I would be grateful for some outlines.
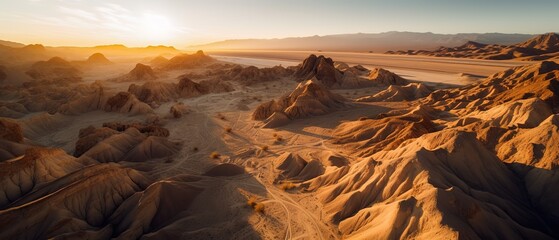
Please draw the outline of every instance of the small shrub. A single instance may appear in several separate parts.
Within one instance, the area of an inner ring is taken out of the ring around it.
[[[232,132],[232,128],[231,127],[227,127],[226,129],[225,127],[225,131],[228,133],[231,133]]]
[[[213,151],[210,155],[211,158],[216,159],[220,157],[220,154],[219,153],[214,151],[214,153]]]
[[[250,207],[254,207],[255,206],[257,202],[255,197],[250,197],[247,201],[247,205],[252,206]]]
[[[259,212],[263,212],[265,207],[263,203],[256,201],[258,200],[254,197],[250,197],[247,201],[247,205],[248,205],[254,209],[255,211]]]
[[[280,186],[281,189],[285,191],[290,190],[296,187],[296,185],[291,182],[283,182]]]
[[[197,152],[199,150],[198,147],[194,147],[192,150],[192,151]]]
[[[265,211],[264,210],[265,207],[263,203],[256,203],[255,207],[254,205],[253,208],[254,210],[261,213]]]
[[[266,145],[262,146],[261,145],[261,149],[264,151],[268,151],[269,149],[270,148]]]

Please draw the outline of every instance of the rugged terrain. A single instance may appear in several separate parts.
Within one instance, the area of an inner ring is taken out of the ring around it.
[[[257,67],[220,61],[202,52],[164,56],[149,51],[134,60],[113,58],[111,54],[96,52],[90,57],[47,56],[39,60],[3,66],[6,81],[0,81],[0,213],[0,238],[5,239],[289,239],[553,239],[559,237],[558,192],[549,190],[558,183],[559,135],[559,63],[551,61],[535,62],[501,71],[463,86],[417,82],[380,67],[371,68],[340,62],[324,56],[311,55],[296,66]]]
[[[520,43],[508,45],[491,44],[469,41],[457,47],[441,47],[433,51],[427,50],[388,51],[387,54],[418,55],[422,55],[442,57],[469,58],[500,60],[512,59],[533,61],[536,60],[555,60],[559,59],[559,34],[555,33],[546,33],[548,34],[539,35]]]

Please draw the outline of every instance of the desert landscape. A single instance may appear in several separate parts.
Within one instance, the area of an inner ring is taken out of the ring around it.
[[[433,51],[423,50],[391,51],[385,52],[388,54],[413,55],[422,55],[442,57],[471,58],[499,60],[514,59],[527,61],[540,60],[559,60],[559,49],[557,48],[559,41],[559,34],[555,33],[547,33],[545,34],[539,35],[525,41],[510,45],[490,44],[482,43],[473,41],[469,41],[457,47],[441,47]]]
[[[237,39],[178,46],[163,45],[168,41],[152,38],[145,41],[150,44],[67,45],[48,42],[21,43],[14,39],[0,40],[0,239],[558,239],[559,235],[559,155],[559,44],[557,33],[525,34],[446,34],[389,32],[385,33],[273,39]],[[133,11],[110,2],[90,12],[80,3],[71,3],[83,21],[114,21],[123,24],[135,17],[117,18]],[[150,15],[150,21],[158,20],[153,29],[138,35],[172,34],[168,22]],[[372,46],[382,50],[397,45],[431,49],[379,53],[362,49]],[[120,40],[132,39],[135,27]],[[25,9],[45,4],[34,0]],[[68,13],[69,6],[57,7],[61,13]],[[437,48],[441,41],[451,46]],[[125,30],[109,25],[114,32]],[[401,41],[390,41],[396,35]]]

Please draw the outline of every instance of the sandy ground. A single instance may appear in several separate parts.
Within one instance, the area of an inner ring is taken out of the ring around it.
[[[355,65],[359,64],[369,68],[381,67],[394,72],[410,80],[416,81],[462,85],[470,83],[469,81],[463,81],[458,76],[463,73],[483,77],[502,71],[511,67],[530,64],[530,62],[522,61],[505,61],[447,58],[423,56],[411,56],[391,55],[372,53],[334,52],[297,51],[216,51],[208,53],[216,58],[221,60],[260,67],[269,67],[281,64],[284,66],[293,66],[298,64],[310,54],[323,55],[330,57],[336,61],[343,62],[351,65]]]
[[[253,109],[262,102],[277,98],[284,93],[295,87],[297,83],[286,80],[248,87],[231,93],[215,94],[180,101],[192,107],[193,113],[187,115],[181,119],[169,121],[166,126],[171,132],[170,140],[183,142],[185,146],[173,163],[159,167],[154,173],[162,178],[168,177],[183,173],[199,174],[205,171],[212,162],[229,162],[245,166],[253,178],[238,179],[236,183],[237,188],[252,192],[265,192],[262,203],[266,205],[266,211],[264,215],[255,214],[248,220],[264,239],[335,239],[339,237],[333,226],[324,219],[325,214],[322,206],[313,193],[287,192],[280,189],[278,185],[273,183],[274,171],[273,160],[284,152],[296,152],[312,156],[326,152],[338,152],[344,150],[333,148],[325,144],[325,140],[330,139],[333,128],[343,121],[356,119],[362,116],[372,116],[392,109],[408,106],[404,103],[356,103],[355,107],[316,118],[297,120],[283,128],[273,129],[261,129],[262,122],[251,120],[251,111],[238,109],[245,103],[249,109]],[[347,97],[365,95],[375,89],[361,89],[357,90],[340,90],[339,93]],[[208,155],[215,151],[223,155],[220,160],[209,159]],[[282,143],[275,143],[274,133],[285,139]],[[190,150],[195,146],[201,150],[195,153]],[[158,108],[163,111],[169,108],[165,105]],[[270,150],[262,151],[262,146],[268,146]],[[224,129],[231,127],[231,133],[226,133]]]
[[[331,137],[332,130],[343,121],[354,120],[364,116],[373,116],[396,108],[407,107],[408,103],[353,103],[350,108],[320,117],[296,120],[286,127],[274,129],[261,129],[262,122],[251,120],[251,114],[255,107],[263,102],[275,99],[293,90],[299,84],[287,78],[283,80],[246,86],[236,85],[236,91],[231,92],[205,95],[198,97],[178,100],[191,108],[192,112],[179,119],[167,118],[169,108],[177,102],[165,103],[154,110],[156,114],[163,117],[164,125],[170,132],[169,140],[182,143],[182,149],[170,162],[122,163],[120,164],[147,172],[156,179],[164,179],[183,174],[200,175],[218,163],[233,163],[244,166],[250,174],[240,177],[228,179],[224,184],[231,185],[235,192],[228,192],[216,186],[218,198],[233,206],[241,206],[242,211],[252,211],[246,209],[244,199],[237,199],[239,194],[249,197],[256,196],[266,207],[265,214],[250,214],[247,221],[262,239],[338,239],[340,236],[335,225],[326,220],[322,205],[314,193],[306,193],[295,190],[286,192],[273,182],[276,175],[273,160],[285,152],[295,152],[313,158],[326,152],[341,153],[345,150],[326,145],[325,141]],[[77,116],[53,115],[43,114],[46,125],[35,130],[24,127],[34,142],[41,145],[61,148],[72,154],[79,130],[90,125],[99,127],[103,122],[116,121],[141,121],[145,116],[111,113],[95,111]],[[363,89],[334,90],[348,99],[366,96],[381,90],[380,88],[361,88]],[[105,68],[107,79],[125,71],[132,65],[123,65],[118,68]],[[109,81],[104,81],[108,88],[114,91],[125,91],[130,83],[116,83]],[[168,72],[159,81],[175,82],[179,72]],[[99,79],[98,70],[86,73],[85,81],[92,82]],[[253,233],[238,232],[235,239],[253,238]],[[33,113],[19,121],[33,123]],[[212,152],[221,153],[221,158],[213,159],[209,157]],[[274,134],[282,136],[283,142],[276,144]],[[226,133],[225,129],[231,127],[231,133]],[[261,150],[264,145],[270,148],[265,151]]]

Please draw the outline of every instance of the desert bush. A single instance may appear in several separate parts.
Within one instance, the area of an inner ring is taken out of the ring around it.
[[[217,152],[215,151],[210,154],[210,158],[216,159],[220,157],[220,154]]]
[[[261,146],[261,149],[264,151],[268,151],[269,150],[269,146],[265,145]]]
[[[263,212],[265,207],[263,203],[256,201],[258,200],[254,197],[250,197],[247,201],[247,205],[248,205],[254,209],[255,211],[259,212]]]
[[[290,190],[296,187],[296,185],[291,182],[287,182],[289,181],[281,183],[280,188],[285,191]]]
[[[226,117],[219,113],[219,115],[218,113],[216,117],[220,119],[225,121],[226,119]]]
[[[228,133],[231,133],[232,132],[232,128],[231,127],[227,127],[226,129],[225,127],[225,131]]]
[[[264,210],[265,207],[263,203],[258,203],[252,208],[256,211],[261,213],[265,211]]]

